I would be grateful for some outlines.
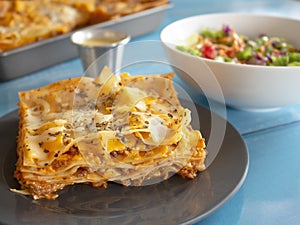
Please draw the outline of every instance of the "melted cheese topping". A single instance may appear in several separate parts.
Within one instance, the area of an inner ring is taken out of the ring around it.
[[[52,199],[57,197],[56,191],[67,185],[78,183],[89,183],[95,186],[106,186],[107,181],[119,182],[125,185],[140,185],[151,184],[152,180],[165,180],[176,172],[184,177],[195,178],[197,171],[205,169],[204,160],[206,155],[204,141],[199,131],[195,130],[190,126],[191,118],[190,111],[182,107],[172,84],[173,74],[134,76],[124,73],[119,77],[115,76],[108,68],[104,68],[100,76],[95,79],[85,77],[62,81],[37,89],[20,93],[20,125],[17,150],[18,158],[15,176],[19,181],[24,192],[32,195],[35,199],[42,198]]]

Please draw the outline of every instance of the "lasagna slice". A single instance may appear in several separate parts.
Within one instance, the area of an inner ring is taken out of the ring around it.
[[[100,76],[96,78],[83,77],[60,81],[40,88],[19,93],[20,102],[19,107],[19,132],[17,144],[17,152],[18,158],[14,175],[19,182],[21,187],[18,192],[29,195],[36,199],[54,199],[58,197],[58,191],[69,185],[81,183],[89,184],[95,187],[106,187],[109,181],[119,183],[126,186],[133,186],[147,185],[162,181],[177,173],[183,177],[194,178],[198,172],[205,169],[204,161],[206,156],[205,143],[199,131],[192,128],[190,124],[191,116],[189,110],[181,106],[172,83],[173,74],[164,74],[131,76],[127,73],[123,73],[119,76],[115,76],[108,68],[104,68]]]

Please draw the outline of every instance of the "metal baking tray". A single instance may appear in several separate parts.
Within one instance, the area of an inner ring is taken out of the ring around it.
[[[71,43],[70,37],[73,32],[70,33],[54,37],[8,51],[4,52],[0,54],[0,82],[20,77],[32,72],[36,71],[73,58],[78,57],[78,52],[76,46]],[[146,10],[137,13],[122,17],[116,20],[109,21],[90,26],[88,27],[117,29],[127,33],[132,37],[136,37],[153,31],[159,27],[164,17],[166,9],[173,7],[171,3]]]

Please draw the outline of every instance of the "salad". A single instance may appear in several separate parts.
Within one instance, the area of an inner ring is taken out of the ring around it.
[[[220,30],[205,29],[199,34],[194,34],[184,41],[182,45],[175,46],[179,50],[197,56],[215,60],[222,62],[227,62],[245,64],[271,66],[300,66],[300,50],[295,48],[293,45],[284,39],[279,37],[273,37],[263,34],[258,37],[254,40],[252,40],[245,36],[237,33],[234,29],[224,24]]]

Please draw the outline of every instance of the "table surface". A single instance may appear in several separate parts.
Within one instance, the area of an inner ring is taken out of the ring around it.
[[[243,225],[249,224],[292,225],[300,224],[300,146],[300,105],[291,105],[275,111],[265,112],[249,112],[226,108],[226,118],[240,133],[244,139],[248,148],[250,161],[248,174],[244,183],[239,191],[232,198],[216,211],[201,221],[196,225],[215,225],[219,224],[226,225],[238,224]],[[133,39],[132,42],[151,40],[159,40],[159,35],[164,26],[176,20],[189,16],[208,13],[231,12],[241,12],[260,13],[283,16],[300,19],[300,2],[289,0],[234,0],[230,1],[216,0],[173,0],[174,7],[167,11],[160,27],[153,32]],[[34,88],[62,79],[82,75],[83,71],[80,60],[76,58],[17,79],[0,83],[0,117],[16,109],[18,100],[17,92]],[[201,104],[206,105],[195,92],[192,97]]]

